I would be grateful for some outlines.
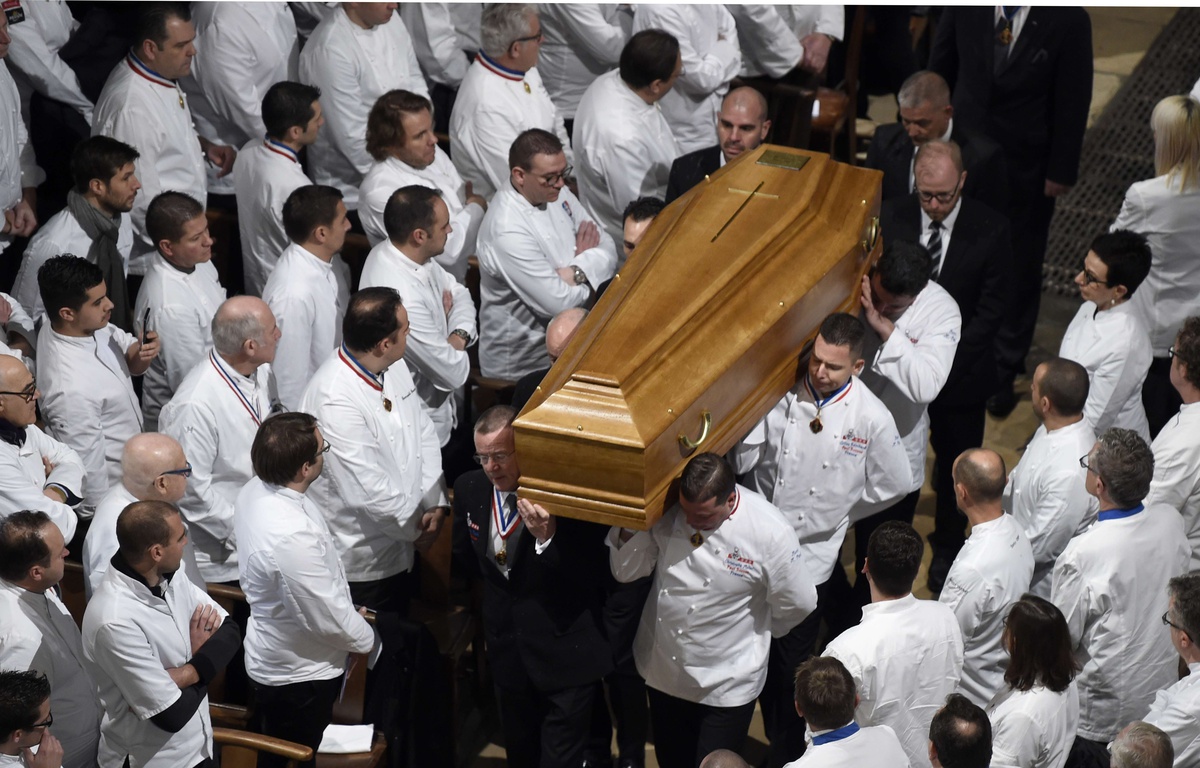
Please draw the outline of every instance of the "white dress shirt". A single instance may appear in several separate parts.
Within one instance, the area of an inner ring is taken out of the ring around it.
[[[273,368],[280,398],[285,407],[292,409],[298,407],[304,389],[311,377],[342,341],[342,321],[348,306],[350,277],[349,268],[338,254],[329,262],[324,261],[297,244],[291,242],[279,258],[279,267],[267,279],[263,297],[270,307],[282,334],[277,346]]]
[[[192,369],[158,418],[160,431],[173,437],[181,444],[193,470],[185,495],[179,506],[187,522],[201,572],[207,582],[225,582],[238,579],[233,504],[241,489],[253,474],[250,449],[260,423],[282,407],[278,406],[270,364],[261,365],[250,377],[241,375],[217,354],[211,352]]]
[[[202,202],[207,199],[206,164],[185,95],[178,84],[159,75],[129,53],[114,68],[104,86],[96,105],[92,134],[112,137],[132,146],[141,154],[136,163],[137,175],[142,185],[130,214],[135,235],[128,271],[140,275],[145,274],[150,256],[156,250],[145,230],[145,215],[150,202],[160,193],[169,190],[183,192]]]
[[[703,542],[697,547],[690,540],[696,533],[678,506],[672,508],[648,531],[639,531],[626,543],[619,542],[620,528],[612,528],[607,539],[612,573],[618,581],[627,583],[654,573],[653,585],[644,607],[634,643],[636,667],[648,686],[677,698],[713,707],[736,707],[755,700],[765,685],[771,637],[785,635],[816,608],[816,589],[802,564],[794,535],[779,511],[760,495],[739,486],[733,513],[714,530],[702,532]]]
[[[1080,701],[1080,737],[1108,743],[1122,727],[1146,713],[1156,692],[1176,682],[1178,656],[1159,618],[1168,610],[1167,584],[1170,578],[1187,573],[1190,552],[1180,515],[1169,506],[1150,506],[1126,517],[1110,518],[1110,513],[1101,512],[1097,524],[1071,541],[1057,561],[1053,573],[1052,602],[1064,613],[1070,632],[1075,655],[1082,669],[1076,679]]]
[[[895,324],[895,329],[885,344],[868,325],[863,355],[868,364],[861,375],[862,380],[883,402],[892,414],[909,456],[913,484],[910,491],[919,489],[924,484],[929,422],[928,406],[939,394],[948,377],[961,335],[961,315],[954,299],[937,283],[930,281]]]
[[[679,41],[683,70],[671,90],[661,99],[662,110],[674,133],[680,155],[712,146],[716,135],[716,124],[721,102],[729,87],[729,82],[740,72],[742,61],[734,19],[723,5],[684,4],[660,5],[640,4],[636,7],[633,28],[634,33],[647,29],[660,29],[674,35]]]
[[[168,733],[149,720],[169,707],[183,694],[166,670],[183,666],[193,656],[188,625],[197,606],[209,605],[226,621],[229,615],[202,590],[178,574],[166,581],[162,597],[156,597],[146,585],[112,567],[86,608],[83,626],[83,648],[88,670],[97,684],[104,713],[100,733],[99,763],[106,768],[120,768],[127,756],[131,765],[140,768],[174,768],[193,766],[213,756],[208,696],[204,697],[190,721],[177,733]]]
[[[1080,307],[1067,329],[1060,346],[1059,356],[1077,362],[1085,367],[1089,373],[1090,388],[1084,411],[1085,418],[1098,435],[1112,427],[1132,429],[1149,442],[1149,428],[1142,400],[1142,387],[1152,360],[1152,350],[1149,335],[1133,305],[1126,302],[1099,312],[1094,302],[1086,301]]]
[[[569,164],[572,160],[571,147],[561,116],[557,111],[536,67],[524,73],[501,67],[481,52],[469,68],[460,86],[450,119],[449,132],[454,164],[465,180],[472,182],[474,192],[488,198],[509,185],[510,169],[508,162],[509,148],[521,132],[532,128],[539,128],[555,134],[563,145]]]
[[[539,3],[538,16],[544,38],[539,51],[538,68],[546,88],[563,120],[574,119],[581,98],[589,87],[598,77],[617,68],[622,51],[630,36],[632,17],[627,6],[614,4],[574,3]]]
[[[138,341],[135,337],[110,324],[86,337],[70,337],[59,334],[46,324],[39,335],[38,344],[39,388],[42,392],[41,409],[50,433],[77,453],[86,470],[83,497],[88,517],[111,485],[121,481],[121,457],[126,441],[142,431],[142,414],[125,357],[127,350]]]
[[[1018,691],[1007,687],[990,702],[986,709],[992,726],[992,768],[1063,768],[1075,738],[1079,722],[1079,699],[1076,686],[1073,681],[1062,692],[1056,693],[1039,684],[1027,691]]]
[[[1095,433],[1085,418],[1076,423],[1048,432],[1042,424],[1034,434],[1019,462],[1010,473],[1003,497],[1003,505],[1021,525],[1034,554],[1034,575],[1029,591],[1048,600],[1051,592],[1051,575],[1055,561],[1073,537],[1087,528],[1096,518],[1097,501],[1085,489],[1086,471],[1079,465],[1079,457],[1089,454],[1096,441]]]
[[[982,708],[1005,686],[1003,676],[1009,660],[1002,640],[1008,609],[1029,590],[1034,568],[1033,552],[1019,522],[1006,512],[998,518],[972,526],[969,538],[954,560],[938,600],[953,610],[962,633],[964,656],[959,692]]]
[[[550,361],[545,348],[546,327],[555,315],[566,309],[585,305],[593,289],[613,276],[617,261],[615,241],[600,227],[600,244],[575,256],[575,234],[584,221],[596,221],[568,189],[562,188],[557,201],[537,208],[509,185],[494,196],[478,236],[481,304],[480,324],[483,329],[479,353],[480,367],[485,376],[513,380],[531,372],[549,367]],[[568,284],[555,272],[558,268],[576,265],[586,274],[589,284]]]
[[[658,104],[648,104],[623,81],[617,69],[598,77],[587,90],[579,104],[573,135],[578,166],[577,174],[580,197],[615,242],[623,242],[623,212],[629,202],[649,195],[664,200],[671,167],[678,154],[671,129]]]
[[[735,450],[737,471],[746,475],[746,486],[761,494],[781,510],[798,537],[803,561],[815,585],[827,581],[838,558],[852,513],[860,519],[908,493],[911,483],[909,461],[892,417],[884,405],[854,376],[841,391],[831,395],[819,411],[822,430],[815,434],[810,426],[819,413],[805,375],[742,440]]]
[[[321,88],[321,102],[326,123],[308,152],[309,168],[315,183],[335,186],[342,191],[347,209],[356,210],[358,206],[358,187],[373,160],[366,150],[365,128],[369,111],[380,96],[394,89],[402,89],[428,97],[428,91],[415,54],[413,42],[400,16],[393,15],[388,22],[370,29],[363,29],[350,21],[343,8],[339,8],[316,27],[300,56],[300,80]]]
[[[45,180],[45,173],[36,164],[34,153],[21,112],[21,101],[17,87],[4,61],[0,59],[0,214],[13,208],[21,201],[24,187],[35,187]],[[12,242],[12,235],[0,235],[0,254]]]
[[[833,731],[806,732],[807,749],[800,758],[787,764],[783,768],[909,768],[910,763],[901,743],[891,727],[884,725],[860,728],[851,735],[830,742],[818,744],[811,740]]]
[[[440,446],[446,446],[455,423],[455,394],[466,382],[471,369],[467,349],[457,350],[447,340],[453,330],[466,330],[472,341],[477,339],[476,309],[469,291],[433,260],[423,265],[415,263],[386,240],[373,248],[364,265],[360,283],[361,287],[387,286],[398,290],[408,314],[409,326],[404,359],[411,373],[425,411],[434,424]],[[453,305],[449,312],[443,307],[444,292],[451,293]]]
[[[1163,730],[1170,738],[1174,748],[1176,768],[1187,768],[1200,764],[1200,663],[1190,663],[1188,675],[1168,688],[1157,692],[1149,712],[1142,720]]]
[[[93,118],[93,104],[83,93],[77,75],[61,57],[60,52],[79,26],[64,0],[36,0],[19,3],[25,17],[21,23],[9,23],[9,34],[12,40],[6,60],[12,65],[11,73],[21,93],[23,112],[27,117],[31,93],[36,92],[76,110],[90,126]]]
[[[361,369],[342,345],[313,376],[302,397],[300,410],[317,417],[323,434],[333,448],[326,456],[323,474],[309,489],[310,498],[324,513],[350,582],[380,580],[411,569],[414,562],[413,542],[419,537],[422,513],[432,508],[448,506],[437,433],[424,409],[409,370],[402,359],[393,364],[378,378]]]
[[[149,328],[159,334],[160,351],[145,373],[143,388],[143,417],[146,431],[157,431],[159,411],[171,398],[186,376],[212,349],[211,321],[226,298],[226,289],[220,284],[217,271],[211,261],[197,264],[192,272],[188,273],[176,268],[157,252],[152,258],[145,278],[138,292],[134,310],[135,322],[140,323],[149,309]]]
[[[1200,404],[1183,404],[1178,414],[1167,422],[1154,440],[1152,447],[1154,458],[1154,475],[1145,504],[1164,504],[1176,509],[1183,517],[1186,532],[1192,553],[1190,570],[1200,570]]]
[[[25,427],[25,441],[20,447],[0,439],[0,519],[18,511],[29,510],[45,512],[59,528],[66,543],[70,543],[78,526],[78,516],[71,506],[44,496],[44,488],[53,485],[59,486],[78,497],[82,496],[85,472],[83,463],[78,454],[68,446],[43,433],[36,425]],[[47,477],[43,458],[54,464],[54,470]]]
[[[305,494],[252,478],[238,496],[235,506],[240,583],[251,609],[244,647],[247,675],[258,684],[274,686],[340,677],[345,670],[348,653],[369,653],[375,644],[375,632],[363,617],[356,612],[339,554],[320,510]]]
[[[959,684],[964,655],[962,638],[958,623],[951,609],[935,601],[919,600],[910,594],[902,598],[864,605],[862,623],[847,630],[829,643],[824,654],[842,662],[855,680],[860,700],[854,719],[861,725],[888,725],[895,730],[913,766],[928,768],[928,733],[933,716]]]
[[[51,687],[51,711],[55,718],[53,732],[62,743],[64,750],[63,765],[67,768],[92,768],[95,764],[98,746],[101,711],[95,685],[85,668],[80,631],[69,611],[52,589],[42,593],[30,591],[10,582],[0,580],[0,668],[19,671],[32,670],[46,675]]]
[[[435,147],[435,159],[427,168],[417,169],[394,157],[372,164],[359,189],[359,213],[362,224],[372,247],[388,239],[383,220],[383,213],[387,202],[395,191],[405,186],[418,185],[437,189],[448,208],[452,230],[442,252],[434,259],[459,282],[464,282],[470,256],[476,254],[477,234],[485,213],[479,203],[466,203],[466,184],[447,154],[439,147]]]
[[[410,33],[418,62],[428,84],[438,84],[456,90],[466,73],[468,61],[460,48],[450,2],[414,2],[400,4],[399,13]]]
[[[298,188],[312,183],[301,168],[298,156],[290,147],[269,139],[254,139],[242,147],[232,174],[237,201],[239,229],[246,289],[251,295],[261,295],[281,253],[289,246],[289,240],[283,228],[282,211],[287,198]]]

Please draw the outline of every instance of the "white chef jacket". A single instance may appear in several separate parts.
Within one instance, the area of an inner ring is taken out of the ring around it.
[[[459,351],[449,344],[448,337],[455,329],[466,331],[474,342],[478,337],[475,306],[469,291],[434,261],[421,265],[411,260],[386,239],[373,248],[366,260],[360,281],[360,287],[386,286],[398,290],[408,314],[409,328],[404,359],[411,373],[425,411],[432,421],[441,447],[447,444],[456,421],[454,395],[466,382],[471,369],[467,349]],[[447,290],[452,295],[453,306],[448,314],[445,309],[442,296]]]
[[[798,537],[803,560],[814,583],[822,584],[829,578],[838,559],[853,510],[857,519],[869,515],[909,492],[911,480],[908,458],[890,413],[874,394],[855,376],[819,410],[823,429],[814,434],[809,426],[819,413],[806,383],[807,373],[740,442],[735,450],[736,467],[750,489],[762,494],[782,511]]]
[[[441,2],[400,3],[399,13],[410,33],[418,62],[427,82],[457,89],[466,73],[468,62],[459,45],[450,3]]]
[[[1072,537],[1086,529],[1096,519],[1097,501],[1085,489],[1086,471],[1079,465],[1079,458],[1089,454],[1096,441],[1095,433],[1085,418],[1073,424],[1048,432],[1042,424],[1033,435],[1019,462],[1010,472],[1003,499],[1003,505],[1021,525],[1034,554],[1034,576],[1028,591],[1049,600],[1051,589],[1051,574],[1055,561]]]
[[[121,482],[111,487],[96,509],[82,546],[81,561],[84,568],[86,596],[89,600],[99,587],[110,565],[110,561],[119,548],[116,532],[117,521],[121,512],[129,505],[139,501]],[[207,586],[201,575],[195,559],[194,547],[190,535],[184,550],[180,571],[199,588],[205,590]]]
[[[324,512],[349,581],[357,582],[383,579],[411,569],[414,561],[413,543],[420,535],[420,519],[425,510],[448,505],[436,430],[423,407],[407,365],[400,359],[384,372],[380,392],[378,379],[357,366],[342,344],[314,374],[303,395],[300,410],[317,417],[324,437],[331,445],[321,477],[309,488],[309,498]]]
[[[616,4],[572,3],[539,3],[538,16],[544,38],[539,51],[538,69],[542,74],[543,82],[561,116],[566,120],[575,118],[577,108],[584,93],[597,78],[618,66],[621,53],[630,36],[632,17],[627,8]]]
[[[481,20],[484,3],[470,2],[452,2],[450,6],[459,46],[464,52],[473,55],[477,52],[481,44]]]
[[[26,0],[18,3],[26,16],[23,22],[8,25],[12,40],[6,60],[12,64],[11,72],[21,94],[23,113],[27,117],[30,98],[34,91],[73,108],[91,125],[93,114],[93,104],[82,92],[77,75],[61,57],[59,53],[79,26],[64,0]]]
[[[53,732],[62,743],[64,750],[63,765],[69,768],[89,768],[95,765],[99,736],[101,710],[94,683],[85,668],[80,631],[69,611],[52,588],[43,593],[30,591],[10,582],[0,580],[0,668],[7,670],[31,670],[45,674],[51,686],[51,710],[55,718]]]
[[[886,406],[893,416],[909,456],[913,484],[910,491],[919,489],[924,484],[926,451],[928,440],[928,406],[939,394],[948,377],[961,335],[961,315],[954,299],[937,283],[930,281],[895,324],[895,329],[888,341],[880,346],[881,339],[868,324],[863,355],[867,363],[861,378]]]
[[[918,599],[910,594],[902,598],[864,605],[862,623],[847,630],[828,644],[823,654],[840,660],[854,678],[860,698],[854,719],[862,725],[888,725],[896,731],[912,765],[928,768],[928,732],[933,716],[959,684],[964,654],[961,632],[952,610],[939,602]]]
[[[372,248],[388,239],[383,220],[383,213],[387,203],[396,190],[411,185],[426,186],[437,190],[448,209],[452,229],[442,253],[434,259],[459,282],[464,282],[470,256],[476,254],[477,234],[484,217],[484,208],[476,203],[466,203],[466,184],[447,154],[439,147],[435,147],[435,159],[427,168],[417,169],[394,157],[373,164],[365,176],[359,190],[359,216]]]
[[[837,740],[821,744],[814,744],[811,739],[832,732],[828,730],[814,732],[806,731],[807,749],[800,758],[787,764],[784,768],[909,768],[910,764],[907,756],[893,729],[885,725],[860,728],[853,734]]]
[[[358,206],[358,187],[372,160],[365,147],[365,128],[369,111],[380,96],[393,89],[402,89],[428,97],[428,91],[414,51],[414,45],[404,22],[395,15],[386,23],[367,30],[351,22],[343,9],[337,9],[317,26],[300,56],[300,81],[320,87],[323,112],[326,122],[308,153],[309,169],[315,183],[335,186],[342,191],[347,209],[356,210]]]
[[[1084,302],[1067,328],[1060,346],[1059,356],[1079,363],[1087,369],[1090,382],[1089,394],[1084,408],[1084,415],[1098,435],[1112,427],[1132,429],[1149,442],[1149,430],[1141,395],[1142,387],[1152,360],[1152,350],[1149,335],[1134,307],[1128,301],[1100,312],[1093,302]]]
[[[249,378],[240,374],[213,351],[193,368],[159,416],[159,430],[179,441],[193,469],[186,493],[179,506],[188,525],[201,573],[208,582],[225,582],[237,579],[236,541],[234,537],[233,504],[240,490],[253,474],[250,449],[260,423],[272,413],[282,410],[277,401],[270,364],[262,364]]]
[[[1171,739],[1175,754],[1174,766],[1185,768],[1196,765],[1200,758],[1200,663],[1190,663],[1188,676],[1165,689],[1157,692],[1148,714],[1140,719],[1163,730]]]
[[[270,307],[282,334],[277,346],[275,358],[272,364],[281,401],[288,408],[298,407],[304,389],[312,375],[342,341],[342,323],[348,306],[350,277],[349,268],[338,254],[328,264],[298,244],[290,243],[279,258],[280,267],[267,279],[263,297]]]
[[[82,496],[89,515],[111,485],[122,481],[121,458],[125,442],[142,431],[142,414],[125,357],[127,350],[138,341],[135,337],[110,324],[88,337],[70,337],[59,334],[46,324],[39,335],[38,348],[39,388],[42,392],[41,409],[50,433],[78,453],[86,471]]]
[[[211,261],[198,264],[190,274],[171,266],[159,253],[152,255],[146,276],[138,292],[134,310],[135,323],[140,324],[148,308],[150,312],[149,328],[159,334],[160,352],[145,373],[143,388],[143,417],[146,431],[156,431],[159,411],[171,398],[191,369],[204,358],[212,347],[211,321],[226,298],[226,290],[220,283],[218,273]]]
[[[1034,568],[1033,553],[1020,522],[1005,512],[997,519],[972,526],[970,536],[954,560],[938,600],[953,610],[963,635],[964,657],[959,691],[979,706],[985,707],[1005,685],[1003,677],[1008,664],[1008,656],[1002,641],[1006,617],[1011,606],[1029,590]]]
[[[110,568],[88,605],[83,624],[83,647],[87,668],[97,684],[104,712],[101,725],[99,761],[102,766],[121,766],[127,754],[131,765],[140,768],[175,768],[193,766],[212,755],[212,728],[207,695],[189,722],[178,733],[170,733],[151,723],[150,718],[171,706],[182,694],[166,670],[185,665],[192,656],[189,626],[195,607],[204,604],[211,606],[225,621],[229,615],[205,592],[177,574],[166,581],[163,598],[156,597],[143,582],[135,580],[116,568]]]
[[[290,242],[283,228],[282,211],[287,198],[298,188],[312,183],[301,167],[298,156],[291,148],[267,138],[252,140],[242,147],[232,174],[237,202],[238,218],[246,292],[260,296],[281,254],[288,247]]]
[[[646,601],[634,644],[635,665],[649,687],[684,700],[717,707],[736,707],[754,700],[764,688],[771,637],[785,635],[816,608],[816,590],[805,569],[792,531],[778,510],[758,494],[738,486],[735,510],[717,529],[703,532],[703,543],[697,548],[689,539],[695,532],[677,505],[667,512],[649,531],[639,531],[626,543],[619,542],[620,528],[612,528],[607,539],[614,578],[627,583],[654,573],[653,586]]]
[[[1168,608],[1167,584],[1170,578],[1187,572],[1190,552],[1179,513],[1167,506],[1157,504],[1123,518],[1109,519],[1109,513],[1101,512],[1097,524],[1072,540],[1057,561],[1053,573],[1052,601],[1063,612],[1069,628],[1076,658],[1083,670],[1076,678],[1080,701],[1079,736],[1107,743],[1127,724],[1145,714],[1157,692],[1177,681],[1177,654],[1159,618]]]
[[[613,276],[617,260],[614,241],[600,226],[600,244],[575,256],[575,234],[584,221],[596,221],[566,186],[561,190],[557,201],[541,207],[533,206],[508,184],[492,200],[478,235],[481,304],[480,325],[483,329],[478,359],[484,376],[515,380],[530,372],[550,367],[550,360],[545,348],[545,331],[551,319],[563,310],[584,305],[592,295],[590,285],[568,285],[554,270],[575,264],[585,273],[591,286],[597,286]]]
[[[70,543],[77,528],[78,520],[76,512],[68,505],[45,497],[43,490],[50,485],[60,486],[76,496],[82,496],[84,465],[78,454],[66,445],[45,434],[35,424],[25,428],[26,440],[20,448],[0,439],[0,519],[18,511],[29,510],[45,512],[59,528],[65,542]],[[47,478],[42,460],[44,456],[56,467]]]
[[[33,236],[26,248],[12,291],[13,295],[22,306],[33,318],[38,319],[45,313],[37,278],[38,270],[52,257],[66,253],[87,259],[92,242],[68,208],[64,208],[48,220]],[[127,274],[134,237],[131,216],[122,213],[118,230],[117,247],[123,258]],[[138,197],[143,194],[139,190]]]
[[[684,4],[656,5],[639,4],[635,10],[633,33],[656,28],[674,35],[679,41],[683,70],[672,88],[660,102],[664,114],[674,133],[680,155],[712,146],[716,135],[717,116],[722,99],[729,89],[729,82],[740,72],[742,59],[733,18],[723,5]]]
[[[1007,687],[992,700],[986,708],[992,727],[992,768],[1063,768],[1075,738],[1079,722],[1079,699],[1075,683],[1071,682],[1062,692],[1056,693],[1039,684],[1024,692]]]
[[[587,90],[579,104],[573,135],[578,166],[577,174],[580,197],[615,242],[623,242],[624,209],[632,201],[645,196],[665,198],[671,167],[678,153],[671,129],[658,103],[648,104],[622,81],[618,69],[598,77]]]
[[[509,185],[510,169],[508,162],[509,149],[519,134],[528,129],[539,128],[555,134],[563,145],[569,164],[572,160],[571,145],[566,133],[562,116],[557,112],[536,66],[524,73],[504,68],[480,52],[468,69],[459,89],[450,119],[449,134],[454,164],[465,180],[472,182],[474,192],[488,198]]]
[[[251,609],[244,645],[247,675],[258,684],[274,686],[339,677],[345,670],[348,653],[369,653],[375,644],[375,632],[363,617],[356,612],[337,548],[319,508],[306,495],[293,490],[265,483],[256,477],[251,479],[237,496],[235,516],[238,546],[239,580]]]
[[[19,92],[4,60],[0,60],[0,213],[10,210],[20,202],[25,187],[35,187],[45,180],[45,173],[36,164],[34,153],[22,116]],[[0,254],[12,241],[12,235],[0,235]]]
[[[1135,231],[1145,235],[1151,248],[1152,259],[1150,272],[1129,301],[1149,332],[1154,356],[1165,358],[1185,318],[1200,314],[1200,265],[1194,257],[1195,244],[1200,241],[1200,219],[1194,215],[1200,204],[1200,188],[1194,186],[1185,191],[1180,190],[1178,179],[1173,182],[1165,175],[1133,183],[1127,192],[1120,212],[1111,228]]]
[[[1200,404],[1183,404],[1178,414],[1167,422],[1154,440],[1152,447],[1154,458],[1154,475],[1145,504],[1165,504],[1175,509],[1182,515],[1192,555],[1190,570],[1200,570]]]
[[[801,40],[810,34],[821,33],[841,41],[844,34],[844,6],[787,4],[773,5],[746,5],[726,4],[727,8],[736,21],[738,38],[743,57],[741,75],[750,77],[767,76],[780,79],[799,64],[804,52]]]

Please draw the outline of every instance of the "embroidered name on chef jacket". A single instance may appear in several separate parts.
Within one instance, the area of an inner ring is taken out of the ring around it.
[[[473,542],[478,541],[481,534],[479,525],[472,521],[468,516],[467,523],[470,540]]]
[[[741,554],[739,549],[735,547],[732,552],[728,553],[723,563],[728,572],[739,578],[747,580],[757,580],[760,576],[760,568],[753,559],[746,557]]]
[[[575,223],[575,218],[572,210],[568,202],[564,199],[561,203],[562,208],[567,214],[570,218],[573,224]]]
[[[856,435],[853,429],[849,429],[841,438],[840,443],[840,449],[844,454],[853,458],[857,458],[865,454],[870,442],[869,438]]]

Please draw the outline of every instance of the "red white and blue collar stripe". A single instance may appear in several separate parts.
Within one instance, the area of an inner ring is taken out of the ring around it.
[[[383,388],[382,379],[382,375],[377,376],[366,369],[349,351],[344,343],[338,348],[338,356],[356,375],[370,387],[376,391],[382,392]]]
[[[804,379],[804,386],[808,393],[819,410],[827,405],[833,404],[839,402],[847,396],[853,384],[853,377],[847,380],[845,384],[827,397],[823,399],[819,397],[812,383],[809,374],[806,372]]]
[[[177,84],[173,81],[164,77],[147,66],[131,51],[127,55],[126,62],[135,73],[144,78],[161,86],[174,89],[177,89]]]
[[[248,398],[221,362],[214,350],[213,350],[210,354],[210,362],[221,378],[235,394],[256,425],[261,425],[262,420],[256,404]]]
[[[267,136],[264,139],[264,145],[266,149],[275,153],[283,156],[296,163],[299,163],[298,153],[290,147]]]
[[[525,73],[504,67],[489,57],[481,49],[477,55],[476,59],[484,68],[501,77],[507,80],[518,82],[525,80]]]
[[[502,541],[506,541],[515,531],[520,520],[520,514],[514,506],[510,517],[504,506],[503,499],[500,491],[493,487],[493,513],[495,528]]]
[[[1135,507],[1128,509],[1115,509],[1103,511],[1098,513],[1098,520],[1103,521],[1127,518],[1137,514],[1144,510],[1144,505],[1140,504]]]

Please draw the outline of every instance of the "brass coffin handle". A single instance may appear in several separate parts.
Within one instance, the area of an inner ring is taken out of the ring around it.
[[[678,441],[687,453],[695,452],[708,438],[712,422],[712,416],[710,412],[706,410],[701,414],[702,423],[701,432],[699,438],[694,441],[686,434],[682,433],[678,434]]]
[[[864,232],[864,239],[860,242],[865,252],[868,256],[878,241],[880,233],[880,222],[879,217],[873,216],[868,223]]]

